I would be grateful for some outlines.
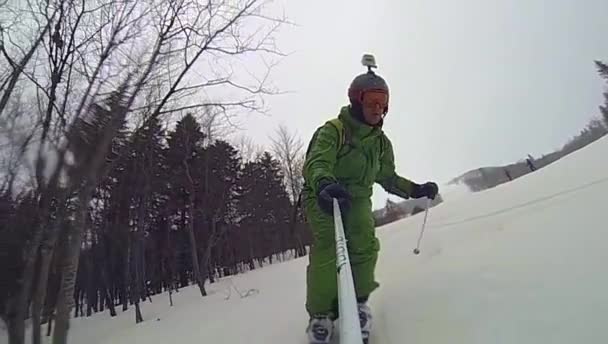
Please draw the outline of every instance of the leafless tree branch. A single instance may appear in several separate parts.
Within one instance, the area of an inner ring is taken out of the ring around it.
[[[43,38],[50,29],[50,24],[55,16],[56,12],[53,13],[36,39],[18,63],[16,63],[9,57],[4,45],[2,32],[0,29],[0,49],[7,60],[13,69],[10,77],[3,94],[0,100],[0,115],[1,115],[6,106],[11,95],[20,76],[23,72],[25,67],[29,62],[37,49],[42,42]]]
[[[261,87],[254,89],[238,84],[230,79],[230,77],[220,77],[207,82],[192,86],[178,87],[193,66],[205,52],[210,51],[214,42],[219,41],[227,37],[223,34],[231,32],[238,21],[250,15],[250,11],[258,1],[256,0],[246,1],[244,6],[237,11],[232,17],[226,19],[225,23],[215,30],[211,26],[214,18],[218,17],[222,18],[223,14],[219,12],[222,6],[207,6],[203,9],[208,11],[208,17],[205,24],[207,32],[202,42],[197,44],[198,49],[194,53],[193,57],[188,59],[190,49],[182,47],[184,60],[184,64],[176,79],[171,84],[168,91],[159,103],[152,115],[158,116],[164,113],[163,109],[168,103],[171,97],[177,93],[200,88],[225,84],[252,93],[262,93],[266,91]],[[175,34],[185,32],[186,47],[188,47],[192,39],[191,34],[199,31],[194,30],[189,26],[180,21],[177,25],[181,28]],[[256,110],[255,104],[247,102],[242,103],[251,110]],[[248,48],[249,51],[255,51],[256,45],[252,48]],[[196,16],[195,23],[199,21],[200,16]],[[258,50],[269,52],[270,49]]]
[[[229,108],[238,107],[253,110],[257,109],[255,101],[251,100],[247,101],[229,102],[208,102],[184,106],[173,109],[164,110],[157,114],[161,115],[173,113],[183,111],[201,108],[212,107],[216,107],[224,111],[228,110]]]

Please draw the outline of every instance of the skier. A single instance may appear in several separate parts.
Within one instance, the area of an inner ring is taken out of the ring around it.
[[[377,68],[373,56],[365,54],[362,63],[368,67],[368,72],[357,76],[352,82],[348,91],[350,104],[342,107],[338,117],[327,122],[316,130],[309,144],[303,169],[305,183],[302,201],[307,220],[312,229],[313,239],[307,271],[306,309],[310,318],[306,332],[310,343],[329,343],[334,329],[334,323],[338,315],[336,258],[333,213],[333,198],[337,199],[340,205],[351,264],[357,299],[362,335],[366,343],[370,335],[372,316],[367,301],[370,295],[379,285],[375,280],[374,274],[379,248],[379,242],[375,235],[375,230],[371,199],[373,184],[377,182],[389,193],[405,198],[435,198],[438,193],[438,185],[430,181],[420,185],[396,174],[392,144],[382,130],[389,103],[389,89],[386,81],[371,69]]]

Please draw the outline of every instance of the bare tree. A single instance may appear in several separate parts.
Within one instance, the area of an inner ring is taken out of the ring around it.
[[[304,161],[304,143],[298,138],[296,133],[290,133],[289,129],[284,125],[280,125],[276,132],[276,136],[271,138],[273,151],[280,163],[288,193],[292,203],[292,208],[289,227],[291,232],[296,236],[297,244],[297,248],[296,252],[298,256],[304,255],[305,253],[303,244],[298,232],[296,232],[296,226],[301,198],[301,193],[303,188],[304,182],[302,174],[302,169]]]
[[[285,182],[292,201],[296,202],[303,186],[303,179],[301,171],[304,155],[304,143],[298,138],[296,133],[291,133],[285,125],[280,125],[276,132],[276,136],[271,138],[273,152],[276,158],[280,161],[282,170],[285,177]]]
[[[263,152],[263,147],[255,143],[251,137],[245,135],[241,135],[233,140],[233,144],[240,154],[241,160],[244,163],[254,161],[258,155],[259,157]]]

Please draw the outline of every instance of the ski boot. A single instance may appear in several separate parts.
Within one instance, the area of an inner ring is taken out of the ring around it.
[[[360,322],[361,332],[362,338],[364,344],[368,344],[371,331],[372,327],[372,317],[371,310],[368,305],[364,302],[358,302],[358,310]]]
[[[314,315],[310,320],[306,332],[308,336],[308,342],[311,344],[326,344],[330,343],[332,338],[334,327],[333,320],[329,316],[325,315]]]

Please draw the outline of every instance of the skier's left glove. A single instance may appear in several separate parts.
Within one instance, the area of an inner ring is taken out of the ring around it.
[[[427,197],[434,200],[438,193],[439,192],[437,183],[432,182],[427,182],[423,184],[419,184],[413,183],[411,197],[414,198],[418,198]]]
[[[352,198],[349,192],[341,185],[337,183],[326,181],[322,181],[319,186],[318,201],[319,207],[326,213],[333,216],[333,198],[337,199],[342,212],[346,212],[350,207]]]

